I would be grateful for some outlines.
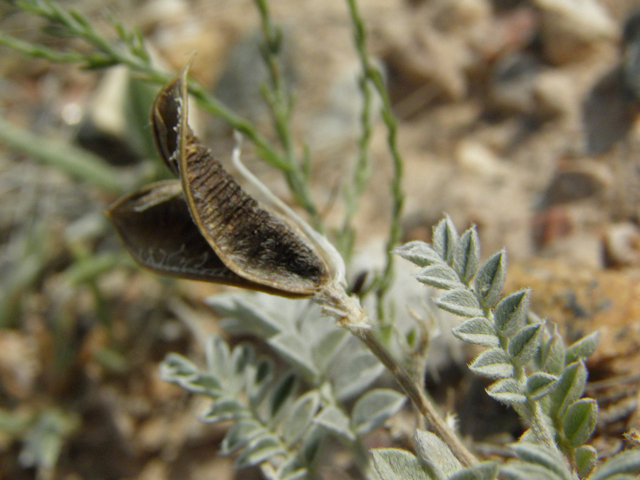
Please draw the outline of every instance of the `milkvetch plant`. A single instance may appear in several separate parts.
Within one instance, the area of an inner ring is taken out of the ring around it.
[[[596,347],[597,334],[591,334],[567,347],[559,333],[529,311],[529,290],[503,295],[507,252],[501,251],[481,262],[479,241],[474,227],[459,235],[448,216],[435,227],[432,243],[410,242],[394,252],[421,268],[417,281],[445,292],[434,301],[439,308],[464,318],[452,331],[460,340],[485,348],[469,365],[473,372],[493,379],[486,393],[516,410],[529,429],[512,447],[514,458],[508,461],[479,461],[426,398],[421,379],[406,370],[407,358],[396,358],[388,349],[389,316],[384,301],[378,301],[376,321],[346,290],[345,262],[321,232],[325,229],[310,193],[308,159],[298,160],[290,129],[292,98],[280,80],[277,61],[283,34],[271,21],[267,0],[256,0],[265,40],[262,52],[270,74],[264,97],[271,109],[279,148],[271,144],[254,126],[221,105],[202,86],[188,79],[186,69],[174,77],[154,67],[141,34],[113,20],[116,40],[107,39],[83,14],[46,0],[16,0],[15,6],[49,20],[61,33],[86,41],[90,51],[60,51],[0,33],[0,42],[30,56],[100,68],[121,63],[149,81],[163,85],[152,110],[153,134],[160,158],[180,180],[153,183],[118,200],[108,211],[129,251],[139,263],[160,273],[228,284],[271,294],[222,295],[211,298],[208,305],[219,315],[225,333],[250,335],[265,343],[285,367],[278,368],[272,356],[256,354],[253,344],[245,342],[233,346],[220,335],[206,341],[205,367],[174,353],[160,365],[163,378],[211,400],[201,417],[207,423],[227,422],[231,425],[221,445],[223,453],[235,455],[237,467],[259,465],[266,478],[288,480],[319,477],[323,446],[336,439],[350,452],[361,477],[388,480],[423,479],[557,479],[626,480],[640,473],[640,455],[637,450],[625,451],[599,463],[596,450],[586,443],[594,430],[598,412],[595,400],[583,397],[587,376],[584,361]],[[401,186],[402,162],[396,143],[397,126],[381,73],[370,60],[366,48],[366,29],[355,0],[346,0],[362,69],[363,132],[343,223],[338,236],[347,259],[353,244],[352,220],[367,179],[371,97],[374,90],[380,96],[394,174],[391,184],[393,217],[389,227],[387,264],[374,283],[377,298],[382,300],[392,280],[393,252],[399,238],[403,198]],[[312,228],[268,193],[239,163],[239,151],[233,152],[238,168],[265,196],[259,201],[245,192],[192,133],[187,123],[187,89],[205,110],[220,117],[251,140],[262,159],[283,172],[295,201],[308,214]],[[427,429],[414,432],[414,452],[391,448],[366,450],[366,436],[400,410],[408,399],[424,418]],[[109,174],[108,191],[120,192],[111,170],[78,167],[83,161],[74,159],[75,171],[88,178]],[[405,392],[372,386],[386,367]],[[381,342],[378,326],[386,328]]]
[[[547,478],[559,479],[616,478],[622,473],[633,479],[640,471],[640,451],[634,450],[622,453],[597,466],[597,452],[592,446],[586,445],[596,426],[598,409],[595,400],[583,397],[588,375],[583,361],[596,349],[599,334],[593,333],[566,347],[560,335],[529,311],[530,290],[522,290],[502,297],[506,273],[506,251],[499,251],[480,264],[480,246],[475,228],[470,228],[460,236],[450,218],[446,216],[434,229],[432,243],[410,242],[394,251],[399,255],[422,269],[416,277],[420,283],[446,291],[435,299],[436,306],[465,319],[452,330],[455,336],[464,342],[486,347],[468,366],[475,373],[495,380],[487,389],[489,396],[515,409],[529,428],[518,442],[511,446],[518,460],[498,466],[490,462],[480,463],[464,468],[453,455],[444,456],[449,461],[438,461],[431,452],[442,448],[441,441],[428,432],[418,432],[416,439],[418,458],[396,450],[380,450],[375,453],[376,465],[385,470],[394,462],[403,462],[430,478],[469,479],[474,478],[493,479],[500,473],[501,477],[514,479]],[[391,474],[381,476],[386,480],[402,478]]]

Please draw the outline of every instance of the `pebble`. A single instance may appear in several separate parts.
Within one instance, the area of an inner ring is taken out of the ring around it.
[[[596,161],[592,161],[585,159],[576,162],[572,162],[567,166],[561,166],[552,178],[545,190],[540,205],[544,207],[548,206],[573,202],[595,197],[605,191],[612,183],[612,175],[608,167]]]
[[[634,265],[636,266],[640,265],[640,229],[637,225],[630,222],[624,222],[620,223],[615,223],[607,226],[604,236],[604,244],[607,263],[612,266],[618,267]]]
[[[614,42],[618,35],[618,27],[605,8],[596,0],[535,0],[534,4],[541,10],[541,38],[546,58],[554,64],[562,64],[574,62],[583,59],[603,42]]]

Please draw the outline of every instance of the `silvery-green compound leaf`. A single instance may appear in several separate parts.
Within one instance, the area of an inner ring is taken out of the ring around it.
[[[285,323],[286,319],[284,315],[271,316],[267,312],[265,308],[255,304],[243,295],[233,294],[219,294],[207,298],[206,303],[214,312],[222,318],[221,323],[225,325],[225,331],[236,334],[245,333],[252,333],[262,338],[267,338],[280,332],[288,328]]]
[[[218,378],[213,375],[201,373],[194,364],[187,359],[177,354],[169,354],[160,366],[160,374],[162,379],[169,382],[174,383],[189,391],[196,393],[203,393],[215,398],[222,394],[222,386]]]
[[[314,423],[323,427],[330,432],[349,441],[353,441],[356,437],[353,431],[351,431],[349,419],[343,411],[332,405],[329,405],[322,409],[322,411],[314,418]]]
[[[536,325],[529,325],[523,328],[519,331],[510,339],[508,347],[509,354],[511,357],[511,362],[517,366],[523,366],[531,360],[535,354],[539,346],[540,335],[543,330],[543,324],[538,324]]]
[[[564,479],[545,468],[539,465],[527,463],[521,463],[511,462],[500,467],[499,470],[501,474],[501,478],[508,480],[562,480]]]
[[[595,471],[588,480],[607,480],[613,478],[614,475],[623,474],[636,475],[640,474],[640,449],[632,449],[620,453],[610,458],[602,464],[597,467]]]
[[[511,337],[525,325],[529,302],[530,294],[530,290],[522,290],[509,295],[500,301],[495,307],[494,314],[496,328],[500,335],[504,337]]]
[[[211,423],[215,423],[228,420],[245,418],[249,416],[247,409],[240,401],[233,398],[223,397],[213,401],[209,407],[200,417],[201,421]]]
[[[436,299],[435,302],[438,307],[444,310],[457,315],[465,317],[475,317],[482,316],[483,312],[475,295],[467,289],[456,289],[455,290],[449,291]]]
[[[498,347],[483,351],[479,354],[474,361],[470,364],[469,368],[475,373],[487,376],[491,378],[508,378],[513,376],[513,366],[510,362],[508,354]]]
[[[515,379],[507,378],[495,382],[489,386],[486,390],[489,395],[496,400],[504,404],[513,406],[524,403],[526,402],[527,398],[522,392],[520,384]]]
[[[597,452],[595,448],[589,445],[584,445],[577,448],[574,452],[574,461],[580,478],[586,478],[591,473],[597,462]]]
[[[256,420],[249,418],[245,418],[234,423],[225,436],[221,445],[221,452],[226,455],[230,454],[243,447],[250,441],[257,436],[266,433],[264,426]]]
[[[472,466],[459,471],[450,476],[448,480],[494,480],[498,473],[498,465],[492,461],[478,462]]]
[[[347,333],[346,329],[342,328],[338,328],[334,329],[330,329],[313,347],[312,352],[313,363],[321,374],[325,374],[336,354],[336,353],[342,349],[351,337]]]
[[[282,376],[271,391],[268,400],[268,409],[269,419],[272,420],[276,419],[284,407],[291,402],[297,386],[297,380],[295,375],[290,373],[290,374]]]
[[[417,280],[422,283],[439,289],[450,290],[463,287],[456,273],[449,265],[442,263],[429,266],[422,270],[417,277]]]
[[[434,228],[433,232],[432,241],[433,248],[444,261],[450,265],[453,265],[455,255],[457,248],[458,238],[458,234],[454,224],[449,216],[445,214],[445,218],[440,221]]]
[[[424,470],[419,460],[412,454],[405,450],[390,448],[380,448],[371,450],[374,466],[377,472],[382,480],[435,480],[435,477],[427,474]]]
[[[256,407],[263,401],[271,387],[274,376],[274,363],[272,359],[266,357],[262,357],[257,359],[254,365],[245,372],[245,387],[248,399],[252,407]]]
[[[161,375],[164,380],[172,382],[177,382],[183,379],[190,379],[199,374],[199,369],[189,360],[181,355],[174,353],[169,353],[161,365]]]
[[[316,368],[313,361],[312,354],[309,344],[304,342],[302,338],[298,335],[293,333],[281,333],[274,336],[268,340],[269,344],[306,379],[313,383],[319,377],[319,373]]]
[[[504,249],[488,259],[481,265],[475,278],[475,286],[477,294],[480,299],[480,303],[483,308],[491,308],[497,303],[501,296],[502,290],[506,276],[506,253]]]
[[[572,480],[572,474],[568,469],[563,458],[559,452],[543,445],[525,442],[519,442],[509,445],[509,446],[515,453],[518,458],[524,462],[537,465],[547,470],[549,474],[553,474],[563,480]]]
[[[257,465],[266,460],[276,455],[285,453],[286,450],[277,436],[267,433],[268,434],[258,436],[249,442],[237,458],[235,463],[239,468]]]
[[[351,421],[352,429],[357,433],[361,435],[366,434],[381,425],[398,411],[406,401],[406,396],[394,390],[388,389],[374,389],[364,394],[355,404],[351,413]]]
[[[587,370],[582,362],[575,362],[566,367],[558,382],[557,386],[551,394],[551,415],[553,418],[562,419],[564,416],[568,407],[582,396],[586,385],[587,374]]]
[[[334,320],[322,314],[321,308],[314,304],[298,300],[294,301],[284,298],[259,294],[253,294],[260,300],[265,300],[267,305],[256,305],[254,298],[234,294],[233,296],[223,295],[210,298],[209,302],[218,313],[237,317],[223,319],[222,326],[230,333],[250,333],[265,339],[277,349],[304,378],[312,383],[326,370],[338,351],[345,347],[344,342],[349,336],[345,330],[336,326]]]
[[[438,480],[445,480],[458,471],[462,470],[462,465],[453,454],[447,445],[434,434],[423,430],[417,430],[414,437],[414,442],[416,446],[416,452],[426,467],[425,470],[429,472],[432,477]]]
[[[439,255],[430,245],[422,241],[412,241],[392,251],[394,253],[420,267],[425,267],[433,264],[442,263],[443,259]]]
[[[565,356],[566,365],[572,363],[581,359],[585,360],[594,352],[598,344],[599,338],[599,332],[594,332],[575,342],[566,349]]]
[[[533,372],[527,379],[526,387],[527,397],[533,400],[537,400],[549,394],[557,385],[558,377],[544,372]]]
[[[384,370],[383,366],[380,362],[372,353],[355,343],[353,351],[347,351],[337,357],[331,366],[329,375],[333,385],[336,396],[342,401],[352,398],[362,392],[374,382]]]
[[[276,480],[303,480],[307,478],[308,473],[308,469],[300,464],[297,458],[293,457],[279,466],[275,476]]]
[[[596,400],[589,398],[582,398],[569,406],[562,420],[562,432],[570,446],[575,448],[582,445],[589,439],[595,428],[597,421],[598,406]]]
[[[320,396],[318,390],[312,390],[298,398],[287,412],[282,424],[282,434],[287,444],[292,445],[302,437],[308,429],[320,405]]]
[[[454,260],[454,268],[461,281],[465,284],[468,284],[476,274],[478,267],[480,255],[480,245],[476,229],[473,227],[463,233],[459,241]]]
[[[564,342],[562,338],[556,331],[547,341],[542,343],[541,347],[538,352],[537,362],[540,369],[545,372],[556,376],[560,376],[564,370],[565,364],[565,353]]]
[[[465,321],[457,327],[453,328],[452,333],[459,339],[467,343],[479,345],[487,347],[499,347],[499,339],[496,335],[495,330],[491,321],[484,317],[476,317]]]
[[[228,345],[224,339],[218,335],[212,335],[207,340],[205,344],[205,359],[208,370],[214,372],[216,371],[221,372],[227,372],[231,353]]]

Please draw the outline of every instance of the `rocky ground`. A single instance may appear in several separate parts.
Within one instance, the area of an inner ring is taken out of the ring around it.
[[[601,345],[590,361],[591,381],[588,393],[599,399],[603,414],[595,444],[604,451],[615,451],[622,443],[621,433],[640,427],[637,409],[640,363],[640,229],[638,212],[640,151],[640,9],[639,0],[361,0],[360,5],[368,28],[371,53],[383,68],[399,125],[399,146],[404,159],[405,239],[429,240],[431,228],[447,211],[459,229],[477,224],[485,256],[505,246],[510,259],[507,289],[533,287],[533,309],[557,324],[569,340],[600,329]],[[3,300],[0,322],[0,478],[33,479],[24,442],[18,441],[21,424],[37,421],[68,431],[55,478],[233,479],[232,460],[214,455],[223,430],[198,423],[195,414],[203,404],[158,379],[157,364],[169,350],[198,356],[203,336],[217,328],[201,300],[220,288],[188,282],[163,283],[153,275],[124,266],[118,239],[100,214],[116,195],[70,179],[58,169],[0,145],[0,291]],[[310,146],[313,169],[313,192],[329,226],[342,218],[336,193],[354,158],[359,129],[358,62],[344,0],[271,0],[272,17],[284,30],[284,75],[296,93],[295,134]],[[157,58],[167,70],[179,70],[197,50],[191,72],[224,102],[269,132],[269,120],[258,92],[264,73],[255,49],[260,20],[250,0],[103,0],[78,7],[100,23],[106,10],[139,27]],[[140,138],[132,139],[119,112],[127,112],[132,99],[118,94],[123,74],[85,71],[40,60],[27,60],[4,47],[0,51],[0,113],[8,121],[54,142],[79,142],[104,156],[105,161],[124,171],[148,168]],[[355,265],[380,265],[389,217],[388,185],[392,172],[383,123],[377,118],[372,141],[372,176],[358,215]],[[31,41],[48,41],[36,20],[3,4],[0,8],[0,31]],[[224,127],[202,114],[192,120],[220,157],[228,159],[231,143]],[[250,157],[245,161],[285,199],[288,193],[279,173]],[[260,478],[256,471],[243,471],[234,478]],[[103,265],[89,261],[102,253]],[[483,430],[472,424],[467,433]]]

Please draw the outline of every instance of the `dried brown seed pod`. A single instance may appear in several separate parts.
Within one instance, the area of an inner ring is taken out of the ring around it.
[[[232,285],[290,297],[304,297],[316,295],[335,278],[342,278],[341,268],[335,266],[336,258],[332,247],[312,233],[297,227],[298,222],[278,215],[249,195],[198,140],[187,124],[187,72],[186,68],[158,93],[152,109],[151,120],[154,138],[158,151],[170,170],[180,177],[180,181],[157,182],[119,200],[108,209],[107,214],[115,225],[125,245],[137,262],[161,274]]]

